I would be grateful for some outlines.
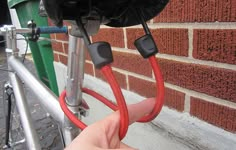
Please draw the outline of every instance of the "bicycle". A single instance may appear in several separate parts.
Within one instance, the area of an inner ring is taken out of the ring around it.
[[[29,110],[27,107],[26,98],[24,94],[22,81],[28,86],[39,99],[40,103],[47,111],[53,119],[58,124],[60,133],[64,146],[68,145],[79,133],[82,130],[86,128],[86,125],[80,120],[82,115],[85,116],[89,108],[88,106],[82,97],[82,93],[88,94],[94,97],[115,111],[120,110],[121,121],[120,126],[120,139],[123,139],[127,133],[129,120],[128,119],[128,112],[126,104],[120,88],[114,77],[110,64],[113,60],[111,47],[109,43],[105,42],[90,43],[89,35],[97,32],[101,23],[97,17],[100,16],[97,12],[91,11],[91,14],[86,17],[73,14],[68,14],[62,19],[67,19],[68,15],[70,19],[74,19],[77,25],[72,25],[72,29],[68,30],[68,27],[37,27],[31,24],[31,28],[17,29],[12,26],[8,26],[2,27],[0,33],[5,34],[7,46],[6,51],[8,56],[9,72],[9,76],[10,82],[6,83],[4,88],[5,96],[4,101],[7,108],[5,112],[6,114],[6,147],[10,148],[19,143],[27,141],[27,147],[31,149],[41,149],[39,143],[39,139],[33,125]],[[37,40],[41,34],[47,33],[69,33],[69,45],[67,83],[65,90],[62,93],[59,98],[59,103],[57,97],[42,83],[30,73],[24,65],[19,61],[16,43],[16,34],[30,34],[31,40]],[[140,53],[144,58],[148,58],[153,68],[157,82],[158,92],[156,104],[152,112],[139,120],[139,122],[148,122],[154,119],[159,113],[163,105],[164,89],[164,84],[159,67],[154,56],[158,51],[148,27],[145,21],[151,18],[161,11],[168,2],[169,1],[161,2],[162,8],[147,18],[146,19],[143,10],[131,7],[131,2],[126,9],[120,12],[120,16],[127,11],[130,6],[131,10],[135,14],[137,19],[133,23],[129,22],[122,23],[122,26],[128,26],[135,24],[142,24],[143,27],[146,34],[135,41],[135,45]],[[85,56],[84,45],[86,45],[89,51],[92,60],[96,68],[100,69],[108,81],[112,89],[117,101],[116,105],[101,95],[93,91],[82,86],[83,81]],[[19,116],[22,124],[18,127],[24,129],[24,133],[25,139],[16,139],[18,142],[12,142],[11,131],[12,127],[11,123],[13,114],[12,105],[14,102],[17,107],[19,112]],[[119,23],[110,21],[107,25],[117,26],[121,26]],[[76,49],[78,36],[79,38],[79,49]],[[45,6],[50,5],[49,1],[44,1]],[[61,26],[60,21],[59,20],[57,26]],[[71,6],[69,2],[65,7]],[[50,18],[50,9],[49,12],[48,10]],[[106,18],[104,21],[107,22]]]

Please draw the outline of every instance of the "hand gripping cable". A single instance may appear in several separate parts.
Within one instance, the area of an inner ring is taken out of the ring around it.
[[[97,93],[89,89],[85,88],[83,88],[83,92],[88,94],[96,98],[103,103],[113,110],[115,111],[118,110],[120,111],[120,118],[121,122],[120,123],[120,134],[119,132],[120,139],[123,139],[127,132],[129,123],[129,119],[127,107],[122,93],[120,88],[117,83],[113,74],[110,66],[104,66],[101,70],[106,78],[107,78],[108,82],[110,85],[116,98],[118,106],[114,104],[110,101],[104,97]],[[157,93],[156,101],[155,105],[151,113],[145,116],[138,120],[138,122],[148,122],[154,119],[159,113],[163,105],[164,99],[164,84],[160,69],[158,65],[154,56],[150,56],[149,60],[152,66],[156,81],[157,89],[158,95]],[[65,101],[66,93],[64,90],[60,96],[60,104],[62,108],[62,109],[68,118],[78,127],[82,130],[86,128],[86,125],[80,120],[68,109]]]
[[[119,133],[120,139],[124,138],[127,132],[129,124],[129,118],[127,106],[123,95],[121,89],[116,80],[111,69],[110,65],[113,61],[112,53],[110,44],[106,42],[101,42],[91,43],[80,21],[77,22],[77,23],[81,29],[83,36],[88,47],[89,52],[92,60],[96,68],[100,69],[103,74],[108,82],[111,88],[116,99],[117,105],[112,103],[112,102],[96,92],[86,88],[83,88],[82,91],[94,97],[103,103],[110,108],[115,111],[119,110],[120,116],[120,128]],[[160,68],[157,62],[155,55],[158,51],[154,41],[147,26],[145,22],[142,18],[140,20],[145,30],[146,35],[136,40],[134,44],[140,53],[144,58],[148,58],[153,70],[156,82],[157,89],[157,93],[155,105],[151,113],[144,116],[137,121],[139,122],[148,122],[154,119],[160,112],[164,102],[164,83],[163,78],[161,74]],[[61,107],[65,114],[76,126],[82,130],[86,128],[86,125],[73,114],[67,107],[65,100],[66,96],[66,92],[64,91],[60,94],[59,100]],[[139,16],[141,16],[139,12]]]

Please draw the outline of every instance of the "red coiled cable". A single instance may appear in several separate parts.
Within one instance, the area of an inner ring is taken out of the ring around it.
[[[105,66],[101,69],[112,89],[114,94],[117,101],[118,106],[117,106],[104,97],[97,93],[91,90],[84,88],[83,87],[83,92],[84,92],[96,98],[109,107],[114,110],[120,109],[120,121],[121,119],[120,126],[120,131],[119,133],[120,139],[123,139],[127,132],[129,123],[129,119],[127,107],[122,93],[120,87],[117,83],[113,74],[110,66]],[[154,107],[151,113],[145,116],[138,120],[138,122],[148,122],[154,119],[160,112],[164,102],[164,81],[162,76],[161,73],[159,65],[157,63],[155,56],[150,56],[149,60],[153,69],[155,78],[156,79],[157,93],[156,102]],[[83,129],[87,126],[76,117],[73,114],[67,107],[65,101],[66,92],[64,91],[63,91],[60,97],[60,104],[62,108],[62,109],[69,119],[81,129]]]

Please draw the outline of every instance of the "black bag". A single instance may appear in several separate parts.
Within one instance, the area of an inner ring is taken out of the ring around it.
[[[135,25],[140,24],[140,23],[135,15],[135,11],[137,10],[141,11],[144,16],[145,21],[150,20],[161,12],[167,4],[169,0],[112,0],[56,0],[43,0],[44,5],[48,15],[54,23],[54,24],[58,26],[62,26],[62,20],[75,20],[79,18],[83,20],[100,20],[101,24],[105,24],[112,27],[123,27]]]

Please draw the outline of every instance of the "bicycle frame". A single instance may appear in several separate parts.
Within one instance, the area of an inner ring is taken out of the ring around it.
[[[116,80],[110,65],[113,61],[112,51],[109,43],[103,41],[92,43],[89,38],[88,34],[79,18],[76,22],[78,26],[79,33],[75,32],[69,36],[69,55],[67,71],[67,84],[65,90],[61,93],[59,102],[57,101],[57,97],[45,86],[32,75],[30,73],[20,62],[17,57],[18,52],[16,46],[16,33],[37,33],[32,39],[37,41],[38,33],[38,29],[37,28],[18,30],[13,27],[8,27],[6,30],[7,47],[6,51],[10,55],[8,59],[9,67],[14,70],[15,76],[10,74],[11,79],[14,86],[18,85],[13,81],[19,80],[16,76],[17,76],[27,84],[33,91],[40,101],[39,101],[57,122],[60,125],[65,145],[68,145],[79,132],[79,128],[83,130],[88,126],[80,120],[80,115],[84,115],[88,107],[82,99],[82,91],[94,97],[115,111],[116,110],[120,110],[120,123],[119,138],[123,140],[128,130],[129,122],[128,109],[120,87]],[[157,91],[156,101],[153,110],[148,114],[139,119],[138,122],[143,122],[141,123],[149,122],[155,118],[159,114],[164,103],[164,81],[158,64],[155,55],[158,51],[154,40],[144,20],[140,19],[141,22],[145,30],[145,35],[135,41],[135,45],[143,58],[148,58],[153,70],[156,81]],[[94,65],[97,68],[101,71],[106,78],[111,88],[116,99],[117,105],[115,105],[105,98],[95,92],[82,87],[84,73],[83,69],[85,61],[84,45],[86,45]],[[26,128],[26,127],[31,125],[30,117],[28,114],[28,118],[24,123],[26,130],[32,130],[29,134],[34,132],[32,128]],[[26,136],[29,140],[27,145],[38,143],[38,139],[30,139],[30,134]],[[43,33],[60,33],[55,30],[55,28],[51,30],[46,28]],[[23,93],[19,89],[13,87],[13,91],[17,92],[19,97]],[[77,37],[73,36],[74,34],[79,37],[84,37],[79,40],[80,44],[77,44]],[[20,101],[25,101],[25,97],[21,96],[22,98],[16,98]],[[138,16],[142,18],[142,14]]]
[[[8,63],[9,67],[12,72],[9,72],[9,76],[15,95],[16,103],[19,113],[21,117],[21,122],[24,130],[27,146],[32,149],[41,149],[41,146],[39,144],[39,139],[35,130],[32,123],[33,121],[30,114],[29,109],[27,105],[26,97],[23,91],[22,81],[29,87],[39,100],[39,102],[44,108],[58,124],[62,133],[64,144],[65,146],[69,144],[78,134],[81,131],[71,123],[64,114],[60,106],[58,101],[58,97],[40,81],[32,75],[28,69],[20,62],[18,56],[18,52],[16,42],[16,33],[29,33],[32,31],[29,29],[17,29],[11,26],[6,27],[5,35],[7,46],[6,50],[8,57]],[[74,114],[80,118],[80,111],[84,112],[83,108],[81,109],[80,105],[82,102],[82,94],[81,90],[83,79],[84,70],[83,72],[85,59],[84,58],[84,45],[83,38],[79,39],[80,44],[77,46],[77,39],[79,38],[69,35],[69,51],[67,85],[66,89],[68,94],[67,101],[68,106]]]

